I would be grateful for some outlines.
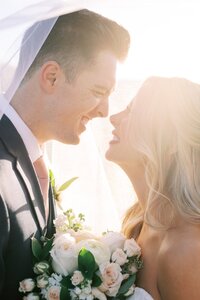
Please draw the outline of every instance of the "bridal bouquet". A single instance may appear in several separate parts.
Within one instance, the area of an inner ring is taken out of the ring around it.
[[[72,210],[68,210],[54,221],[56,232],[52,239],[43,238],[41,242],[33,238],[32,241],[32,251],[34,256],[35,262],[33,270],[35,274],[34,278],[23,279],[20,283],[19,291],[23,294],[23,299],[30,300],[36,300],[41,299],[54,300],[83,299],[89,300],[96,299],[102,300],[111,299],[124,299],[134,293],[136,276],[137,270],[143,266],[140,257],[142,251],[134,239],[126,239],[122,234],[115,232],[107,232],[100,236],[96,236],[84,227],[84,216],[80,213],[77,219]]]

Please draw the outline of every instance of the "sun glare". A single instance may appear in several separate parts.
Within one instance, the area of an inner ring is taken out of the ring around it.
[[[200,78],[199,72],[200,68],[200,61],[199,57],[200,49],[199,32],[200,24],[200,20],[199,16],[200,6],[197,2],[181,1],[167,2],[169,1],[159,1],[144,2],[143,5],[138,2],[138,6],[134,8],[134,0],[132,9],[127,10],[127,14],[124,23],[131,33],[131,46],[129,55],[125,63],[119,66],[118,76],[124,78],[141,79],[153,75],[186,77],[189,79],[199,82]]]
[[[200,49],[199,33],[200,23],[199,13],[200,9],[200,2],[197,0],[121,0],[102,0],[100,1],[93,1],[93,6],[96,11],[114,19],[126,27],[129,31],[131,35],[131,46],[128,58],[123,64],[119,65],[118,72],[118,77],[139,80],[152,75],[169,76],[177,76],[184,77],[199,82],[200,80],[199,72],[200,68],[200,61],[199,57]],[[17,0],[12,6],[11,12],[8,4],[13,0],[8,0],[0,12],[0,18],[4,17],[10,13],[22,8],[25,4],[24,0]],[[1,41],[3,46],[12,38],[11,34],[6,34],[6,39],[2,34]],[[41,0],[27,0],[26,5],[39,2]]]

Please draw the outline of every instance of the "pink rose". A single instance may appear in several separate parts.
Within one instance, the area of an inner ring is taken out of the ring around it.
[[[29,292],[30,292],[34,289],[35,285],[35,283],[33,279],[29,278],[27,279],[25,279],[22,281],[20,283],[19,291],[24,293]]]
[[[102,280],[102,283],[99,288],[102,292],[105,292],[108,296],[113,297],[115,297],[116,296],[119,289],[124,278],[121,272],[121,268],[118,264],[114,263],[105,263],[101,265],[100,266],[99,270],[100,272],[100,276]]]
[[[119,248],[115,250],[112,255],[112,261],[120,265],[120,266],[124,265],[127,261],[127,256],[125,252],[121,249],[120,250]]]
[[[47,294],[47,300],[60,300],[60,287],[58,286],[52,286],[48,289]]]

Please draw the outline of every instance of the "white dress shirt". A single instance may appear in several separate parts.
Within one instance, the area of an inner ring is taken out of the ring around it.
[[[43,153],[41,148],[37,141],[36,137],[35,137],[31,131],[24,122],[11,105],[8,105],[4,113],[10,120],[13,124],[17,130],[21,137],[24,143],[32,163],[36,161]]]

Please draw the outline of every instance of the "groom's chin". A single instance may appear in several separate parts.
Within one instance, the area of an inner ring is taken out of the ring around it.
[[[67,136],[66,136],[62,138],[56,140],[64,144],[69,145],[78,145],[80,143],[80,139],[79,135],[72,134]]]

